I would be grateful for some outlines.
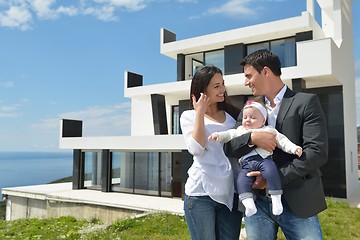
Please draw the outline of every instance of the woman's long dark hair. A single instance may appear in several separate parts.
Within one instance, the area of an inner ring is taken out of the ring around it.
[[[213,65],[208,65],[210,66],[205,66],[198,69],[195,73],[192,79],[190,91],[190,108],[194,110],[194,107],[192,101],[192,96],[193,94],[196,98],[197,101],[200,97],[200,93],[204,93],[212,78],[213,78],[216,73],[220,73],[222,76],[222,72],[221,69]],[[226,91],[225,90],[224,97],[224,101],[222,102],[218,102],[218,108],[225,111],[229,114],[236,120],[238,116],[240,111],[236,106],[232,104],[228,96]]]

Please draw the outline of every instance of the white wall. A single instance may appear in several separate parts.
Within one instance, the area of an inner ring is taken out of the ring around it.
[[[152,111],[151,101],[151,97],[149,96],[144,96],[141,98],[133,98],[131,101],[131,136],[152,135],[154,135],[154,129]]]

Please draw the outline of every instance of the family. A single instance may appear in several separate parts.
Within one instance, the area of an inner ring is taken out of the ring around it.
[[[180,124],[188,151],[193,155],[193,162],[188,171],[188,178],[185,184],[184,209],[187,224],[192,240],[238,240],[240,236],[241,223],[244,216],[247,239],[252,240],[272,240],[277,238],[279,227],[287,239],[296,240],[304,239],[311,240],[323,240],[318,214],[327,208],[322,184],[320,167],[326,163],[328,154],[328,141],[325,118],[318,97],[314,94],[293,91],[281,80],[281,64],[278,56],[269,50],[263,49],[249,54],[239,63],[244,69],[245,83],[251,90],[254,97],[246,102],[242,110],[232,104],[227,94],[222,72],[218,67],[212,65],[199,68],[193,76],[190,89],[190,109],[181,113]]]

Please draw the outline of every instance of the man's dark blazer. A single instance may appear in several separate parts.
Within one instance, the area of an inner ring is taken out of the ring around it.
[[[283,187],[283,198],[295,214],[299,217],[307,218],[313,216],[326,209],[326,205],[321,177],[321,172],[319,168],[327,162],[328,154],[328,141],[325,117],[317,96],[313,94],[294,92],[288,88],[281,103],[276,123],[276,129],[287,137],[294,143],[303,147],[302,157],[298,158],[294,155],[286,153],[277,148],[274,150],[273,159],[279,169]],[[224,145],[224,150],[227,156],[239,158],[252,150],[248,144],[250,134],[246,134],[232,140]],[[238,125],[242,120],[242,113],[239,114],[238,121]]]

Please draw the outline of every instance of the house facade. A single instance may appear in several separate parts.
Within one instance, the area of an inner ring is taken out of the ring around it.
[[[267,48],[278,54],[282,63],[282,79],[292,89],[296,91],[314,93],[318,95],[326,117],[329,141],[329,159],[326,165],[322,167],[324,189],[327,196],[350,199],[356,198],[359,191],[356,122],[354,58],[352,15],[352,0],[306,0],[306,10],[296,17],[180,40],[176,40],[176,34],[166,29],[160,29],[160,50],[163,55],[175,59],[177,63],[177,79],[171,82],[144,86],[142,74],[124,71],[124,96],[131,99],[131,136],[95,137],[82,137],[83,122],[79,120],[61,119],[60,149],[73,149],[73,189],[92,189],[104,192],[120,192],[182,198],[188,169],[192,162],[192,157],[187,151],[180,127],[179,117],[184,110],[188,109],[191,78],[198,66],[213,64],[222,69],[228,94],[240,108],[251,95],[249,88],[244,86],[244,79],[243,69],[239,63],[246,55],[258,49]],[[315,7],[320,9],[321,16],[315,16]]]

